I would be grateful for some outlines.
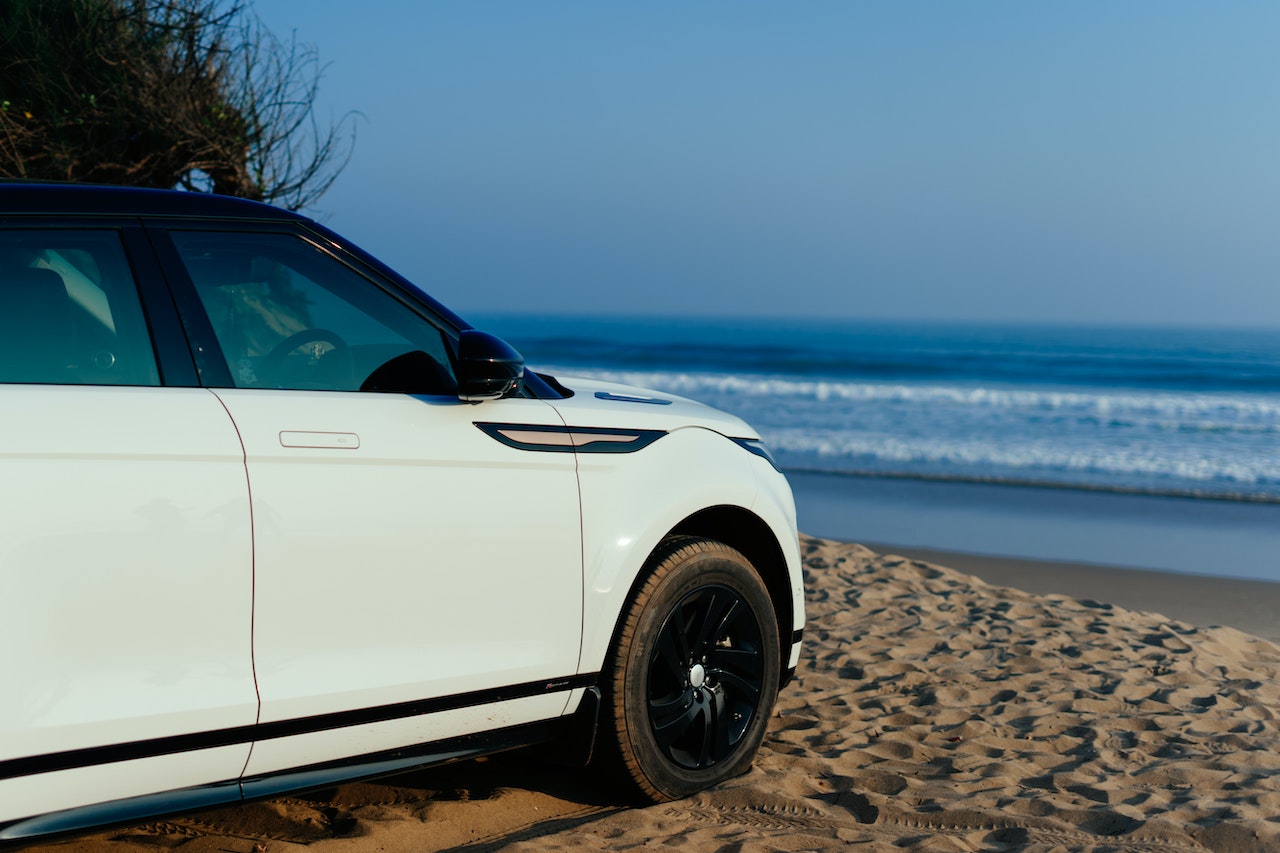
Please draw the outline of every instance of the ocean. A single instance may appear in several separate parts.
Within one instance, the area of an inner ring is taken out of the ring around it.
[[[558,375],[607,379],[690,397],[742,416],[759,431],[784,470],[897,478],[1041,486],[1280,504],[1280,331],[940,324],[907,322],[608,318],[494,315],[472,318],[473,323],[510,341],[534,369]]]

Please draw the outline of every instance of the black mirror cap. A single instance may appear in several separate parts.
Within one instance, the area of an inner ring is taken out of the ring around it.
[[[525,370],[523,356],[506,342],[493,335],[475,330],[465,330],[460,333],[458,349],[458,395],[461,400],[472,402],[498,399],[516,394],[522,390]]]

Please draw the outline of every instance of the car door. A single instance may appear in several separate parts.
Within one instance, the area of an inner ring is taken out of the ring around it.
[[[164,288],[152,261],[125,245],[139,246],[142,230],[81,223],[82,227],[40,228],[10,219],[0,231],[0,424],[0,644],[0,822],[58,809],[219,782],[233,787],[248,756],[257,707],[251,661],[251,549],[248,492],[242,450],[234,425],[213,393],[196,387],[164,387],[153,341],[172,341],[180,333],[171,303],[154,305],[147,326],[136,280]]]
[[[562,425],[554,408],[536,399],[510,399],[471,405],[458,400],[446,333],[420,308],[356,262],[291,231],[228,231],[174,227],[158,239],[171,240],[222,355],[226,387],[216,389],[244,442],[253,508],[255,575],[254,658],[262,705],[262,733],[246,772],[248,777],[561,714],[568,694],[547,686],[576,671],[581,627],[581,549],[574,454],[520,454],[475,427],[477,419],[546,426]]]

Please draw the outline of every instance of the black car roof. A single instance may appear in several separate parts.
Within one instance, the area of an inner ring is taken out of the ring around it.
[[[0,214],[124,215],[128,216],[210,217],[267,220],[308,221],[305,217],[261,203],[239,198],[200,192],[58,183],[39,183],[0,181]]]
[[[53,182],[32,182],[0,178],[0,222],[7,216],[47,215],[71,217],[80,216],[155,217],[178,218],[210,218],[245,221],[305,223],[308,230],[334,243],[410,291],[448,322],[460,329],[472,328],[464,320],[385,264],[322,226],[301,215],[258,202],[210,193]]]

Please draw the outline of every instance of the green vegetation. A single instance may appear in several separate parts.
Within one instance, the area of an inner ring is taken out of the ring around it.
[[[323,68],[314,49],[292,40],[285,44],[264,28],[246,5],[215,0],[5,0],[0,5],[0,176],[203,190],[267,201],[294,210],[311,204],[328,189],[349,158],[354,136],[352,113],[324,129],[315,119],[314,102]]]

